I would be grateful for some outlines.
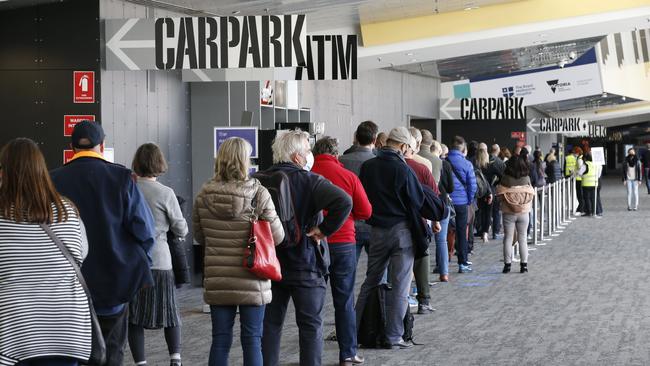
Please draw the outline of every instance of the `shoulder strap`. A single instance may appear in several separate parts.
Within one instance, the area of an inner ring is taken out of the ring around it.
[[[38,225],[48,234],[48,235],[57,246],[66,259],[70,262],[76,273],[78,279],[88,298],[88,299],[92,299],[90,293],[80,268],[77,263],[63,243],[47,224],[42,223]]]
[[[452,169],[453,172],[461,184],[466,190],[466,185],[460,174],[458,172],[452,163],[450,163],[450,165]]]

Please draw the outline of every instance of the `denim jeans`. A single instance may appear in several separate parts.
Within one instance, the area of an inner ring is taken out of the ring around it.
[[[42,359],[22,361],[14,366],[78,366],[79,364],[77,360],[66,358],[40,358]]]
[[[626,180],[627,190],[627,201],[628,209],[635,209],[638,207],[639,195],[638,193],[639,181],[635,180]]]
[[[411,283],[414,255],[411,233],[407,223],[403,222],[388,228],[372,227],[372,244],[369,249],[366,277],[361,288],[355,309],[357,313],[356,321],[358,326],[371,290],[380,285],[389,265],[391,266],[390,276],[391,290],[387,292],[385,305],[386,321],[385,328],[386,340],[392,344],[399,342],[404,332],[404,317],[408,308],[408,296]],[[301,363],[301,365],[308,365],[308,363]]]
[[[355,259],[353,255],[357,247],[356,243],[335,243],[330,245],[330,251],[331,263],[329,268],[330,272],[330,282],[335,312],[335,316],[336,334],[339,347],[339,357],[340,361],[356,356],[357,350],[356,314],[354,308],[354,288],[356,272],[356,266]]]
[[[98,315],[98,319],[100,326],[106,344],[107,362],[102,366],[123,366],[124,350],[127,339],[128,327],[128,305],[120,312],[113,315]]]
[[[646,187],[649,195],[650,193],[650,168],[644,168],[645,171]]]
[[[456,236],[456,252],[458,260],[458,264],[466,265],[468,260],[468,253],[469,251],[467,238],[468,234],[467,226],[468,214],[468,209],[471,207],[467,205],[454,205],[455,210],[456,214],[455,220]]]
[[[233,329],[237,306],[221,306],[211,305],[212,331],[212,343],[209,358],[209,366],[229,366],[228,358],[233,339]],[[261,340],[265,306],[257,306],[239,305],[240,314],[241,338],[245,366],[262,366]]]
[[[449,257],[447,243],[447,236],[449,224],[449,216],[443,220],[439,222],[441,228],[440,232],[436,233],[434,237],[436,245],[436,265],[439,271],[439,275],[448,275],[448,271]]]
[[[322,315],[326,290],[326,284],[323,278],[292,282],[272,282],[272,302],[267,305],[264,320],[264,334],[262,340],[263,357],[265,366],[275,366],[279,365],[280,344],[283,325],[289,300],[293,298],[296,320],[299,330],[300,365],[320,366],[323,346]]]

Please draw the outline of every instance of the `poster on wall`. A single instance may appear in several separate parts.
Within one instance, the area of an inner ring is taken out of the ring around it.
[[[85,120],[91,121],[95,121],[95,115],[64,115],[64,137],[70,137],[74,128],[76,124]]]
[[[258,158],[258,131],[257,127],[214,127],[214,156],[216,159],[218,150],[222,143],[227,139],[231,137],[239,137],[249,142],[252,147],[251,158]]]
[[[73,103],[95,103],[95,75],[94,71],[73,71]]]
[[[274,104],[273,101],[273,81],[271,80],[266,80],[262,85],[260,94],[261,94],[260,104],[262,105],[271,106]]]

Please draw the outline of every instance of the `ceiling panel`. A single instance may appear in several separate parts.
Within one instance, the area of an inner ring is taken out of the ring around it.
[[[516,72],[543,68],[557,65],[561,62],[569,63],[578,58],[585,52],[592,48],[603,37],[595,37],[573,41],[547,44],[541,44],[529,47],[465,56],[433,61],[396,66],[388,69],[426,76],[439,78],[443,81],[450,81],[494,76]]]
[[[640,100],[609,93],[603,93],[605,94],[554,102],[536,105],[534,107],[550,115],[569,112],[572,113],[589,112],[609,107],[630,103],[635,103],[640,102]]]

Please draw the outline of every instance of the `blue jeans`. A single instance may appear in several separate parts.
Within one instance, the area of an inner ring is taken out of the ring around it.
[[[330,245],[330,251],[331,263],[329,268],[330,272],[330,281],[335,312],[335,318],[336,332],[339,349],[339,357],[340,361],[356,356],[357,350],[356,314],[354,307],[354,289],[356,270],[356,264],[353,255],[355,251],[356,243],[337,243]]]
[[[296,320],[299,330],[300,365],[320,366],[323,346],[322,315],[326,291],[326,284],[323,278],[300,281],[286,281],[272,283],[272,302],[267,305],[264,320],[264,334],[262,340],[264,366],[279,366],[279,359],[281,335],[289,299],[293,299]]]
[[[209,358],[209,366],[228,366],[228,359],[233,337],[233,329],[237,306],[220,306],[210,305],[212,321],[212,343]],[[251,306],[239,305],[240,314],[241,340],[244,358],[244,365],[249,366],[262,366],[261,340],[265,306]]]
[[[78,361],[73,359],[67,358],[39,358],[41,359],[28,360],[20,362],[15,366],[78,366]]]
[[[645,172],[646,187],[647,187],[648,194],[650,194],[650,168],[644,168]]]
[[[468,233],[467,229],[468,221],[468,213],[469,205],[454,205],[455,210],[456,214],[455,220],[456,236],[456,252],[458,260],[458,264],[461,265],[461,264],[466,265],[468,260],[468,252],[469,250],[467,237]],[[473,235],[473,229],[471,229],[469,234]]]
[[[439,275],[448,275],[448,271],[449,257],[447,243],[447,237],[449,222],[449,215],[445,219],[439,222],[441,228],[440,232],[436,233],[434,237],[436,246],[436,265],[439,271]]]

